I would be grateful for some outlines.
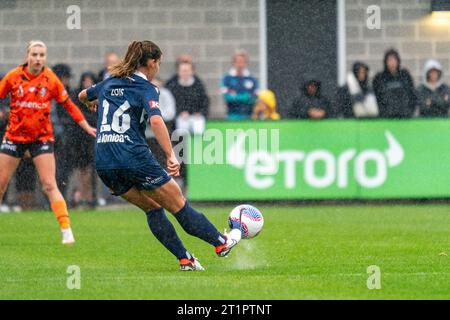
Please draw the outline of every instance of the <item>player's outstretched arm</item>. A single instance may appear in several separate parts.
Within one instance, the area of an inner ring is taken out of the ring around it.
[[[96,128],[93,127],[89,125],[89,123],[85,120],[81,120],[83,121],[78,122],[78,124],[86,133],[95,138],[96,136]]]
[[[74,104],[70,98],[68,99],[67,99],[63,106],[68,112],[75,122],[88,134],[93,137],[96,137],[96,128],[93,127],[89,125],[80,109]]]
[[[159,144],[163,150],[166,156],[167,160],[167,168],[169,175],[175,176],[179,176],[180,165],[174,153],[168,131],[166,126],[161,116],[155,115],[150,118],[150,124],[157,140]]]
[[[82,103],[86,105],[86,106],[91,112],[95,112],[97,111],[97,107],[98,101],[97,99],[93,101],[89,101],[88,98],[87,93],[87,89],[84,89],[79,93],[78,98]]]

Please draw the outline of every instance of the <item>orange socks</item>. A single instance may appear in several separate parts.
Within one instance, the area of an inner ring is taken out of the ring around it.
[[[51,203],[51,207],[60,225],[61,229],[66,229],[70,228],[70,221],[68,212],[65,200],[58,200]]]

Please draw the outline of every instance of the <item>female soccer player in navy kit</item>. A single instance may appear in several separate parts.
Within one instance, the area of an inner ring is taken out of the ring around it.
[[[203,214],[192,208],[183,195],[178,185],[171,177],[179,174],[180,165],[173,151],[170,138],[159,108],[159,89],[150,82],[158,73],[162,55],[160,48],[151,41],[133,41],[130,45],[123,61],[111,70],[111,77],[79,93],[79,99],[92,110],[97,110],[99,117],[96,142],[96,167],[99,177],[111,190],[114,195],[120,196],[145,211],[149,227],[156,237],[180,262],[180,270],[204,270],[196,258],[189,254],[166,215],[164,209],[172,213],[185,231],[213,245],[218,256],[223,257],[239,242],[241,235],[240,230],[234,229],[227,234],[221,234]],[[144,133],[147,120],[149,122],[158,142],[166,154],[167,162],[167,173],[156,161],[147,144]]]

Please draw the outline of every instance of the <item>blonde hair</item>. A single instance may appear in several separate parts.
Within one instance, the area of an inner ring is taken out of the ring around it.
[[[239,49],[235,50],[235,51],[233,55],[233,62],[235,61],[236,57],[240,56],[245,58],[247,62],[248,60],[249,62],[249,56],[247,51],[243,49]]]
[[[264,111],[264,115],[266,119],[277,120],[281,119],[280,118],[280,114],[276,111],[276,106],[277,104],[275,95],[273,91],[269,90],[261,90],[258,95],[258,98],[269,108]]]
[[[129,44],[127,52],[123,60],[117,65],[113,67],[110,72],[111,76],[119,77],[121,78],[130,76],[136,71],[138,67],[142,66],[146,66],[149,59],[159,60],[162,55],[162,51],[156,44],[151,41],[146,40],[144,41],[134,41]]]
[[[47,48],[46,44],[42,41],[38,40],[32,40],[28,42],[27,49],[27,53],[29,53],[29,52],[32,47],[39,46],[44,48],[47,49]]]
[[[37,46],[45,48],[47,51],[47,47],[46,45],[43,41],[39,40],[30,40],[27,45],[27,49],[24,61],[24,63],[27,63],[28,61],[28,55],[31,49],[32,48]]]

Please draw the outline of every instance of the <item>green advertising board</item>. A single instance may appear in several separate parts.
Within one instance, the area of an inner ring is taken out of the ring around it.
[[[190,139],[188,175],[189,198],[193,200],[239,200],[314,199],[384,199],[407,198],[439,198],[450,197],[450,121],[444,119],[430,120],[420,120],[403,121],[385,120],[355,120],[244,122],[209,122],[205,134]]]

